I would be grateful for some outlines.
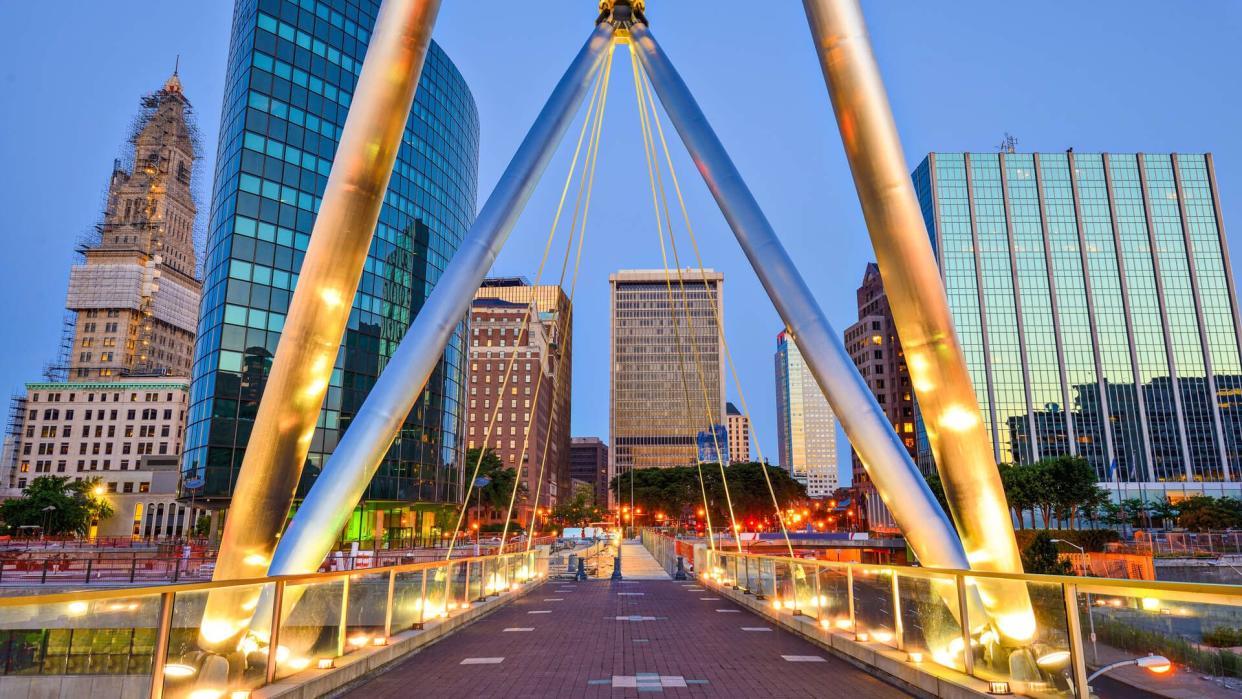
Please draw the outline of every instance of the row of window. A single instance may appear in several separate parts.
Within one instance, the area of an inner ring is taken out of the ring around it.
[[[118,419],[119,410],[113,409],[109,411],[102,410],[94,411],[88,408],[84,413],[84,420],[89,421],[93,419],[114,421]],[[45,409],[42,414],[42,421],[61,420],[61,411],[57,409]],[[141,420],[152,420],[159,419],[160,410],[152,408],[141,410]],[[75,409],[65,409],[63,420],[69,421],[75,419]],[[138,413],[136,409],[128,409],[126,420],[135,420]],[[39,419],[38,410],[28,410],[28,419],[33,421]],[[172,420],[172,408],[162,410],[163,420]],[[28,436],[33,436],[28,432]],[[30,426],[28,430],[34,427]]]

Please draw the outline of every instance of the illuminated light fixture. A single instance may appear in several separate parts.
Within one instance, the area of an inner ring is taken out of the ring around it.
[[[1011,691],[1009,683],[1006,681],[990,681],[988,684],[988,693],[994,695],[1010,695]]]
[[[923,662],[924,659],[923,652],[913,651],[908,654],[908,662],[915,664],[919,664]]]
[[[828,630],[832,628],[832,624],[830,620],[824,618],[819,620],[820,625],[824,630]]]
[[[849,629],[852,625],[849,619],[844,617],[836,620],[835,625],[838,629],[844,630]]]
[[[230,699],[248,699],[251,695],[250,690],[235,690],[230,693]]]
[[[778,598],[774,598],[771,603],[773,608],[778,611],[782,608],[782,601]]]
[[[321,658],[317,660],[315,664],[317,669],[323,670],[332,669],[334,668],[334,658],[329,657],[327,658]]]
[[[461,610],[466,610],[470,609],[472,605],[471,604],[470,602],[463,602],[460,606]]]
[[[872,639],[876,642],[889,644],[893,639],[893,633],[886,631],[876,631],[872,633]]]
[[[259,566],[263,566],[267,565],[268,561],[267,557],[258,553],[254,553],[245,557],[243,561],[246,565]]]
[[[792,610],[796,608],[796,601],[792,600],[786,600],[784,603],[785,608]]]
[[[941,417],[940,424],[943,428],[958,432],[963,432],[972,429],[978,425],[979,421],[979,417],[977,413],[969,410],[961,406],[954,405],[947,408]]]
[[[454,602],[450,602],[446,607],[450,610],[456,610],[458,607],[458,603]]]
[[[1164,674],[1172,669],[1172,664],[1166,657],[1157,655],[1149,655],[1136,659],[1135,664],[1155,674]]]
[[[193,666],[181,663],[165,664],[163,671],[165,676],[169,678],[179,679],[193,676],[197,671]]]
[[[1069,662],[1071,657],[1069,651],[1063,650],[1048,653],[1038,658],[1036,662],[1040,668],[1048,670],[1058,670],[1066,666]]]
[[[67,604],[67,610],[70,615],[80,615],[84,614],[88,611],[89,607],[88,603],[83,601],[77,601]]]
[[[288,661],[287,666],[294,671],[299,671],[304,670],[309,667],[311,663],[310,659],[301,657]]]
[[[354,646],[359,647],[367,645],[370,640],[368,636],[363,634],[359,634],[349,638],[349,643]]]
[[[859,642],[867,642],[871,639],[868,633],[864,631],[860,631],[855,634],[855,640]]]
[[[1160,601],[1154,598],[1142,598],[1141,603],[1142,609],[1146,611],[1155,611],[1159,609]]]
[[[204,688],[200,689],[197,689],[189,693],[188,699],[217,699],[224,695],[224,690],[212,688]]]
[[[382,636],[377,636],[372,639],[372,646],[385,646],[389,643],[387,637],[380,635]]]

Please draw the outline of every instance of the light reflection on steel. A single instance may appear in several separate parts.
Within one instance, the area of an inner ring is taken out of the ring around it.
[[[383,0],[303,262],[235,487],[213,576],[215,580],[259,577],[264,575],[291,506],[335,362],[408,117],[440,4],[440,0]],[[258,587],[214,591],[209,594],[199,635],[205,647],[229,651],[245,627],[258,594]]]
[[[593,76],[611,44],[614,27],[602,22],[593,32],[558,83],[442,275],[295,515],[277,548],[269,570],[271,576],[315,571],[336,543],[337,538],[441,356],[452,333],[465,316],[473,298],[522,211],[585,96]],[[271,615],[264,608],[267,598],[255,613],[256,625]]]
[[[964,550],[948,518],[935,499],[898,436],[842,344],[841,335],[833,329],[681,77],[645,25],[630,28],[638,56],[670,118],[765,289],[801,351],[811,371],[881,492],[899,497],[885,500],[923,565],[957,569],[969,567]]]
[[[899,140],[894,119],[857,0],[804,0],[804,6],[852,172],[929,440],[949,505],[973,570],[1016,573],[1023,569],[995,459],[949,310],[946,295]],[[1000,632],[1016,640],[1027,640],[1034,631],[1034,620],[1025,586],[999,583],[981,586],[980,592]],[[876,479],[878,490],[899,520],[907,504],[905,494]],[[903,525],[907,537],[915,532]]]

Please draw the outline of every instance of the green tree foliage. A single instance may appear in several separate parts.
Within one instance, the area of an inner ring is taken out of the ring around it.
[[[594,488],[589,484],[579,483],[574,490],[572,498],[568,501],[560,503],[553,509],[552,516],[553,520],[564,526],[584,526],[593,521],[598,521],[601,516],[600,509],[593,504],[594,496]]]
[[[22,526],[33,526],[46,527],[45,533],[49,535],[74,534],[82,537],[87,534],[92,523],[108,518],[114,514],[114,509],[105,493],[96,494],[96,490],[102,489],[102,479],[96,478],[73,482],[64,477],[42,476],[34,479],[26,488],[21,497],[0,503],[0,518],[12,531]]]
[[[786,470],[752,462],[735,464],[724,467],[728,488],[727,498],[719,464],[706,463],[698,467],[677,467],[653,469],[639,469],[614,477],[611,485],[620,502],[629,503],[632,480],[635,506],[647,513],[661,512],[675,519],[686,519],[702,506],[705,489],[713,523],[723,527],[728,520],[728,502],[731,497],[734,513],[739,522],[753,519],[760,520],[774,518],[774,506],[764,476],[765,468],[778,502],[783,509],[806,501],[805,488],[791,478]]]
[[[479,464],[479,476],[490,479],[488,485],[482,488],[480,496],[483,503],[493,509],[504,511],[508,510],[516,478],[516,471],[505,466],[499,456],[490,447],[484,451],[478,448],[467,449],[466,458],[466,473],[472,475],[476,464]],[[524,499],[528,491],[527,486],[523,483],[518,486],[518,500]],[[480,465],[480,452],[482,452],[482,461]]]
[[[1181,527],[1194,531],[1218,530],[1242,526],[1242,500],[1230,497],[1217,498],[1201,496],[1186,499],[1178,503],[1177,523]]]
[[[1070,456],[1048,457],[1029,464],[1001,464],[999,469],[1009,508],[1021,528],[1025,528],[1025,515],[1029,512],[1033,521],[1038,517],[1044,529],[1070,526],[1081,517],[1094,521],[1103,513],[1108,499],[1107,492],[1098,486],[1096,472],[1084,458]]]
[[[1066,561],[1060,560],[1058,549],[1047,532],[1039,532],[1022,553],[1023,567],[1026,573],[1037,574],[1068,575],[1072,574],[1072,566]]]

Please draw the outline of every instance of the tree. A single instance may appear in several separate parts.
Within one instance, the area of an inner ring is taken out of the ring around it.
[[[1048,533],[1041,531],[1035,536],[1026,550],[1022,552],[1022,560],[1025,573],[1036,574],[1065,575],[1072,574],[1072,566],[1066,561],[1060,559],[1058,550]]]
[[[1197,496],[1181,501],[1178,506],[1180,511],[1177,520],[1179,526],[1195,531],[1205,531],[1230,528],[1242,525],[1242,501],[1230,497],[1217,498],[1202,496]]]
[[[1179,506],[1174,504],[1169,498],[1165,497],[1157,501],[1151,505],[1150,514],[1154,521],[1158,523],[1163,527],[1168,527],[1170,523],[1178,519],[1180,512]]]
[[[552,513],[552,519],[563,526],[581,526],[590,523],[597,512],[592,504],[593,498],[593,488],[590,484],[580,483],[574,490],[572,499],[557,506]]]
[[[82,537],[89,532],[91,524],[114,515],[114,508],[108,500],[100,478],[95,478],[72,482],[67,477],[43,476],[34,479],[26,488],[21,497],[8,500],[0,505],[0,518],[11,528],[26,526],[39,526],[48,535],[74,534]]]
[[[489,478],[489,483],[481,489],[476,497],[493,510],[508,511],[510,503],[514,497],[513,491],[517,477],[516,471],[505,466],[499,456],[490,448],[484,450],[475,448],[466,450],[466,473],[473,473],[476,463],[478,467],[478,476]],[[524,499],[528,491],[526,484],[522,483],[518,485],[517,499]]]

